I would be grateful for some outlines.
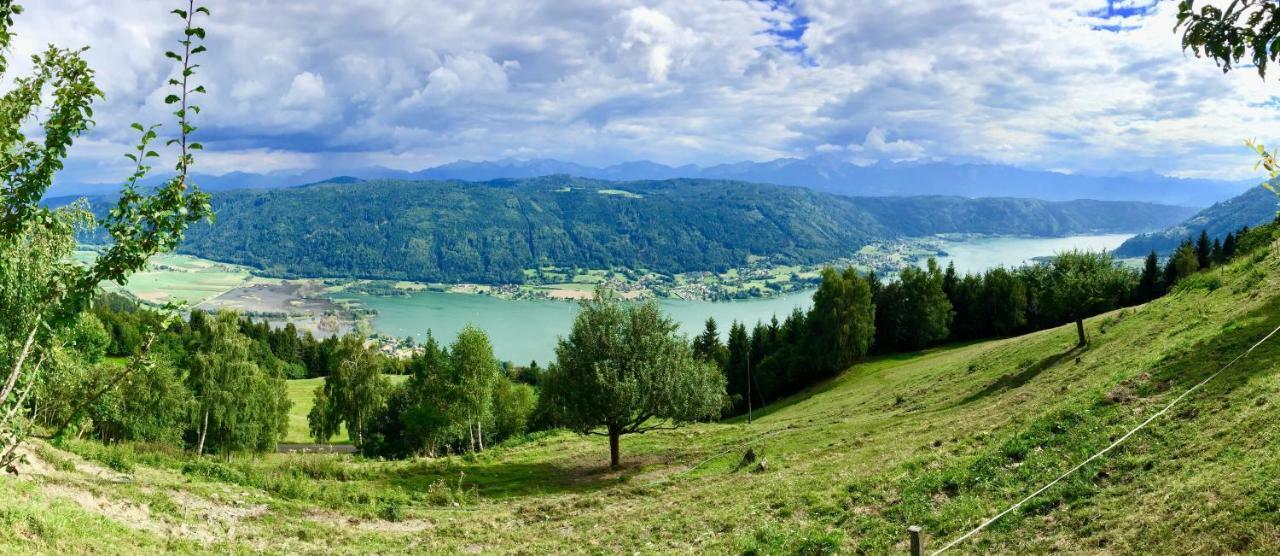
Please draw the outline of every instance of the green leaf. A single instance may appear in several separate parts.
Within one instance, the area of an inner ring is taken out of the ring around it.
[[[174,94],[169,94],[171,95],[166,96],[164,102],[167,104],[173,104],[177,103],[181,101],[181,99],[178,95]]]

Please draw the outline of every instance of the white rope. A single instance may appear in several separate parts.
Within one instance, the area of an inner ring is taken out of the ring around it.
[[[1192,393],[1217,377],[1237,362],[1245,357],[1280,331],[1279,325],[1271,333],[1232,360],[1216,372],[1190,388],[1174,399],[1162,409],[1116,440],[1108,446],[1062,474],[1052,481],[960,537],[953,540],[930,554],[937,556],[976,534],[1004,516],[1017,509],[1026,503],[1093,461],[1104,455],[1159,417],[1167,412],[1175,405]]]

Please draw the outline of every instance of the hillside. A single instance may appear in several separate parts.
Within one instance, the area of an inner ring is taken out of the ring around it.
[[[1053,235],[1158,229],[1187,217],[1191,209],[1141,203],[1078,201],[1055,203],[1025,199],[938,197],[854,198],[774,185],[708,180],[674,180],[643,182],[613,182],[554,176],[480,183],[381,181],[315,185],[287,189],[221,192],[214,196],[217,225],[193,225],[181,250],[201,257],[248,265],[273,275],[403,279],[438,282],[510,283],[523,281],[523,270],[549,264],[562,267],[647,269],[667,273],[724,269],[745,264],[751,256],[765,256],[785,264],[822,262],[848,256],[872,241],[945,232]]]
[[[1197,213],[1187,220],[1164,230],[1142,234],[1129,239],[1116,250],[1116,255],[1124,257],[1141,257],[1153,250],[1161,254],[1172,252],[1182,241],[1199,235],[1203,229],[1212,237],[1220,238],[1245,226],[1252,227],[1272,221],[1277,215],[1277,200],[1275,194],[1260,187],[1254,187],[1239,196],[1217,204]]]
[[[368,461],[333,455],[278,455],[221,462],[160,450],[68,442],[79,456],[39,446],[40,461],[19,478],[1,477],[0,552],[281,552],[484,553],[641,552],[762,553],[905,552],[906,525],[922,525],[932,548],[965,532],[1117,438],[1254,344],[1280,324],[1280,255],[1266,250],[1185,282],[1173,294],[1144,306],[1090,318],[1091,345],[1073,350],[1075,332],[1068,327],[1012,338],[862,362],[831,382],[757,412],[755,422],[714,423],[624,438],[624,470],[607,471],[605,440],[559,432],[504,445],[475,456],[401,462]],[[1280,465],[1274,455],[1280,439],[1280,340],[1264,345],[1121,446],[957,548],[959,553],[1274,553],[1280,550]],[[739,463],[748,446],[768,460],[763,471]]]

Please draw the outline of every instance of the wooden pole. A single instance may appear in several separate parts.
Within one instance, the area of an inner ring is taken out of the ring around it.
[[[749,349],[748,353],[747,364],[747,390],[748,416],[747,423],[751,425],[752,419],[752,394],[751,387],[752,383],[751,366],[751,354]]]
[[[912,556],[922,556],[923,552],[923,544],[921,534],[921,527],[913,525],[907,528],[910,536],[910,552]]]

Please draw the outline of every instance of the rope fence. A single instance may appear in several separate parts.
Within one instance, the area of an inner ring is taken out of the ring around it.
[[[1279,325],[1273,331],[1215,372],[1182,393],[1157,412],[1104,448],[1060,475],[1052,481],[1028,495],[1011,506],[983,522],[973,529],[930,553],[934,556],[941,554],[972,537],[1006,515],[1014,511],[1087,465],[1111,451],[1132,436],[1166,413],[1189,395],[1207,384],[1280,332]],[[920,528],[914,526],[908,529],[911,539],[911,554],[918,556],[923,553],[923,544],[920,539]]]

